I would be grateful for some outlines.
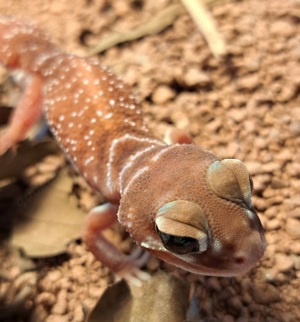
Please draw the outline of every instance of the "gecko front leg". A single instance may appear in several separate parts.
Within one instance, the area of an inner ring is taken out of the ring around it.
[[[82,238],[89,250],[93,253],[97,260],[101,261],[104,265],[111,268],[111,269],[118,277],[123,278],[134,285],[141,286],[142,280],[146,280],[150,278],[149,274],[140,270],[140,267],[145,263],[147,256],[143,255],[140,257],[141,251],[134,252],[131,256],[127,256],[121,253],[121,251],[103,236],[102,231],[117,222],[117,216],[118,206],[112,204],[108,202],[91,210],[86,219]]]
[[[18,104],[10,120],[10,124],[8,128],[0,138],[0,155],[2,154],[11,147],[15,147],[16,143],[24,139],[28,131],[37,121],[41,117],[42,113],[42,90],[43,82],[41,78],[37,75],[33,75],[28,77],[26,87],[21,99]]]

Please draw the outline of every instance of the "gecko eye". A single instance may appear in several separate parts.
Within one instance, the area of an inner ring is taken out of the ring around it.
[[[185,254],[197,252],[199,251],[199,244],[198,240],[195,239],[190,237],[182,237],[170,235],[162,232],[157,229],[159,235],[165,247],[170,251],[177,254]]]
[[[209,185],[211,189],[215,194],[221,198],[237,203],[243,206],[248,209],[252,209],[252,203],[251,199],[253,184],[245,165],[239,160],[235,159],[225,159],[221,161],[217,160],[210,165],[208,169],[208,173],[207,177]]]
[[[157,234],[158,234],[165,248],[175,254],[184,255],[182,254],[197,253],[201,253],[207,250],[209,242],[208,234],[209,230],[209,226],[204,212],[200,206],[196,203],[184,200],[176,200],[168,203],[161,207],[157,212],[155,222]]]

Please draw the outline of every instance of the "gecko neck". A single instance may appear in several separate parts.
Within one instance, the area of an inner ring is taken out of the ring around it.
[[[113,140],[110,147],[107,164],[106,187],[111,201],[119,201],[124,187],[124,182],[128,181],[128,176],[134,176],[141,170],[139,164],[142,165],[144,162],[139,163],[146,158],[149,153],[151,153],[166,146],[164,142],[152,136],[148,133],[140,133],[139,135],[133,134],[126,134]]]

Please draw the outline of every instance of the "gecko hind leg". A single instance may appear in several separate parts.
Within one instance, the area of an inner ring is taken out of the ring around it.
[[[164,141],[168,144],[190,144],[194,143],[193,139],[188,131],[176,128],[172,128],[167,130],[164,136]]]
[[[141,286],[143,280],[147,280],[151,277],[148,273],[141,271],[140,267],[146,262],[146,256],[140,256],[141,251],[135,252],[130,256],[125,255],[114,245],[103,236],[102,231],[111,226],[117,221],[117,216],[118,206],[108,203],[106,203],[91,210],[86,219],[83,235],[83,241],[98,260],[111,269],[119,278],[123,278],[129,282],[136,286]]]

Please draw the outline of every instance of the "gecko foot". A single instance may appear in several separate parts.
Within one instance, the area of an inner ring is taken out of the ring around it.
[[[119,279],[123,278],[130,283],[135,286],[140,287],[142,286],[143,281],[147,281],[151,277],[148,273],[141,270],[141,267],[144,266],[149,258],[150,254],[142,249],[138,247],[133,251],[131,255],[127,257],[127,260],[124,265],[116,274],[117,278]]]

